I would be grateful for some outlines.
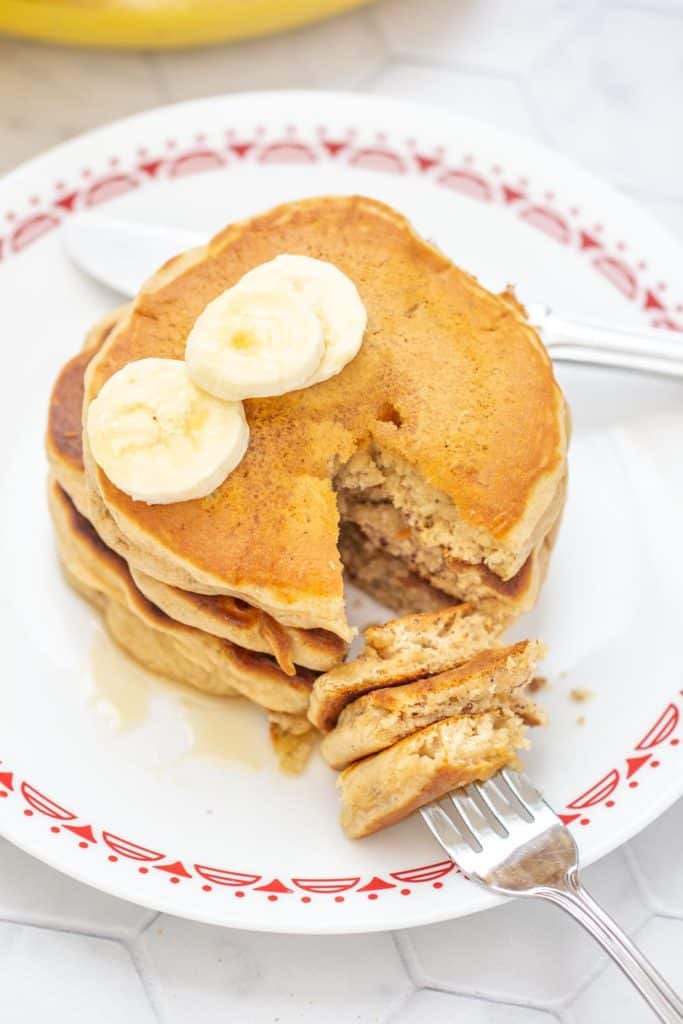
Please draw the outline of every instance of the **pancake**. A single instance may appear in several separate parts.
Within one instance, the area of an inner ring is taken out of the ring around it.
[[[249,270],[283,252],[304,254],[333,262],[354,281],[368,312],[368,326],[360,352],[337,377],[297,392],[244,403],[252,437],[245,458],[219,488],[206,498],[162,506],[135,502],[116,488],[85,453],[91,518],[99,534],[136,569],[163,583],[193,592],[237,597],[265,611],[286,626],[329,630],[346,641],[352,634],[344,609],[341,561],[337,547],[343,491],[373,489],[402,514],[418,546],[439,550],[450,561],[484,566],[504,582],[514,578],[554,524],[564,499],[567,428],[564,402],[543,345],[510,295],[494,296],[416,235],[404,217],[377,201],[361,197],[324,197],[290,203],[225,229],[205,247],[171,260],[151,279],[90,364],[85,385],[85,410],[108,378],[129,361],[146,357],[182,358],[188,332],[206,305]]]
[[[318,733],[305,716],[300,716],[271,712],[269,716],[269,727],[271,743],[278,759],[279,768],[283,774],[298,775],[303,771],[317,742]]]
[[[341,824],[349,838],[361,838],[397,822],[425,804],[474,781],[484,781],[504,766],[518,766],[516,751],[528,746],[523,721],[510,710],[498,710],[481,714],[446,718],[416,732],[379,753],[355,763],[341,773],[339,780],[342,803]]]
[[[514,645],[482,652],[455,669],[405,684],[373,690],[349,704],[341,713],[335,727],[324,739],[320,750],[328,764],[335,769],[343,769],[353,762],[388,747],[415,732],[444,718],[483,713],[507,706],[528,724],[541,724],[543,717],[539,709],[529,698],[526,691],[533,678],[536,663],[543,653],[543,646],[537,642],[524,641]]]
[[[329,732],[335,725],[344,708],[353,701],[374,689],[396,685],[453,669],[492,645],[503,628],[500,624],[465,603],[435,612],[420,613],[393,620],[381,626],[365,629],[365,649],[356,659],[339,666],[318,677],[313,686],[308,714],[310,721],[323,732]]]
[[[266,613],[235,598],[200,595],[170,587],[133,568],[134,583],[145,597],[174,620],[249,649],[274,655],[283,671],[290,675],[296,674],[296,664],[323,672],[342,661],[346,652],[346,644],[335,634],[321,630],[306,631],[282,626]],[[83,350],[68,362],[60,373],[54,386],[50,402],[46,443],[48,457],[53,474],[81,514],[90,519],[91,509],[85,484],[81,425],[83,398],[83,380],[88,364],[125,312],[125,307],[102,319],[87,335]],[[105,529],[103,540],[108,541],[109,537]]]
[[[115,641],[143,667],[173,680],[191,685],[207,693],[224,696],[240,694],[269,710],[303,717],[307,710],[313,674],[301,671],[295,676],[286,676],[270,656],[249,651],[176,622],[147,600],[136,587],[125,562],[104,544],[88,521],[79,512],[59,484],[52,479],[49,486],[49,503],[57,538],[59,554],[68,578],[74,587],[100,609],[107,627]]]
[[[339,538],[339,549],[347,578],[375,600],[384,605],[398,616],[421,612],[437,611],[454,605],[454,599],[413,572],[398,558],[387,554],[382,548],[374,546],[353,523],[342,523]]]

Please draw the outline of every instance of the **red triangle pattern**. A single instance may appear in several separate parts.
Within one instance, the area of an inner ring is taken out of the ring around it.
[[[269,883],[255,887],[256,891],[260,891],[270,893],[275,893],[284,894],[294,892],[291,888],[286,887],[279,879],[274,879]]]
[[[151,177],[155,177],[159,171],[163,163],[162,159],[158,159],[139,164],[139,169],[147,174]]]
[[[375,875],[367,884],[357,889],[356,892],[367,892],[395,888],[396,886],[392,883],[387,882]]]
[[[645,294],[645,300],[643,308],[646,310],[654,309],[662,311],[666,308],[659,298],[651,291],[647,290]]]
[[[440,161],[438,158],[422,156],[416,153],[415,158],[421,172],[425,173],[438,165]]]
[[[90,825],[81,826],[77,825],[64,825],[63,827],[82,839],[94,844],[98,842]]]
[[[157,864],[153,865],[154,869],[166,872],[171,875],[182,876],[180,877],[191,878],[192,874],[188,871],[180,861],[178,861],[170,864],[158,865]]]
[[[343,142],[328,140],[323,140],[323,146],[330,156],[335,157],[346,147],[347,143]]]
[[[579,233],[580,243],[580,248],[584,250],[592,248],[597,248],[601,247],[600,241],[582,229]]]
[[[240,158],[244,158],[253,147],[253,143],[231,143],[230,146],[231,150]]]
[[[9,772],[0,772],[0,785],[4,786],[7,790],[14,791],[13,780],[13,773]]]
[[[523,198],[525,198],[525,193],[520,190],[512,188],[506,185],[502,185],[502,192],[505,203],[511,203]]]
[[[568,825],[579,818],[581,816],[578,814],[569,815],[563,814],[559,814],[558,816],[562,822],[566,825]]]
[[[652,755],[649,753],[643,756],[627,758],[626,760],[627,768],[627,773],[626,778],[629,779],[639,771]]]
[[[75,191],[67,195],[61,197],[56,201],[55,205],[67,211],[73,211],[76,201],[79,195],[79,193]]]

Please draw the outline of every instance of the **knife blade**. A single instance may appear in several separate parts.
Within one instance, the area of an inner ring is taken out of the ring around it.
[[[163,225],[111,219],[97,214],[89,213],[72,217],[62,227],[63,244],[69,257],[80,270],[116,291],[129,297],[135,296],[145,281],[167,260],[180,252],[205,244],[209,236],[203,233]],[[541,304],[529,303],[527,309],[528,322],[538,330],[553,360],[621,368],[679,378],[683,378],[683,332],[676,330],[635,326],[615,326],[557,312]]]

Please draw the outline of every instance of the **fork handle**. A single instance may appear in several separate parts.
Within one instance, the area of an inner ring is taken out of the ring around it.
[[[571,914],[601,945],[641,994],[661,1021],[665,1024],[683,1024],[683,1002],[660,974],[629,938],[583,887],[576,876],[570,876],[568,889],[557,889],[545,888],[535,891],[535,895],[548,900]]]
[[[559,314],[544,306],[532,306],[536,316],[529,317],[541,330],[541,334],[553,359],[563,361],[597,364],[635,370],[679,378],[683,378],[683,332],[661,328],[656,329],[616,327],[604,323],[588,321]]]

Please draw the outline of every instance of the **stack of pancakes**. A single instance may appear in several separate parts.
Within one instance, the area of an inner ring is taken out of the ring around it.
[[[454,605],[478,616],[481,627],[497,631],[535,602],[565,497],[567,431],[566,408],[543,346],[510,293],[495,297],[414,233],[407,220],[387,206],[363,197],[324,197],[290,203],[226,229],[204,247],[171,259],[145,286],[133,304],[99,323],[58,377],[51,401],[47,446],[51,469],[50,500],[62,558],[71,582],[101,607],[113,637],[147,667],[217,694],[241,693],[272,714],[272,734],[289,754],[307,735],[306,717],[313,679],[343,662],[352,634],[343,603],[343,569],[365,590],[398,612],[436,611]],[[149,357],[183,358],[186,336],[205,306],[252,268],[284,252],[331,261],[355,283],[368,312],[368,326],[360,352],[336,377],[300,391],[244,403],[251,434],[243,461],[209,497],[167,505],[146,505],[118,490],[92,459],[82,432],[83,416],[107,379],[129,361]]]

